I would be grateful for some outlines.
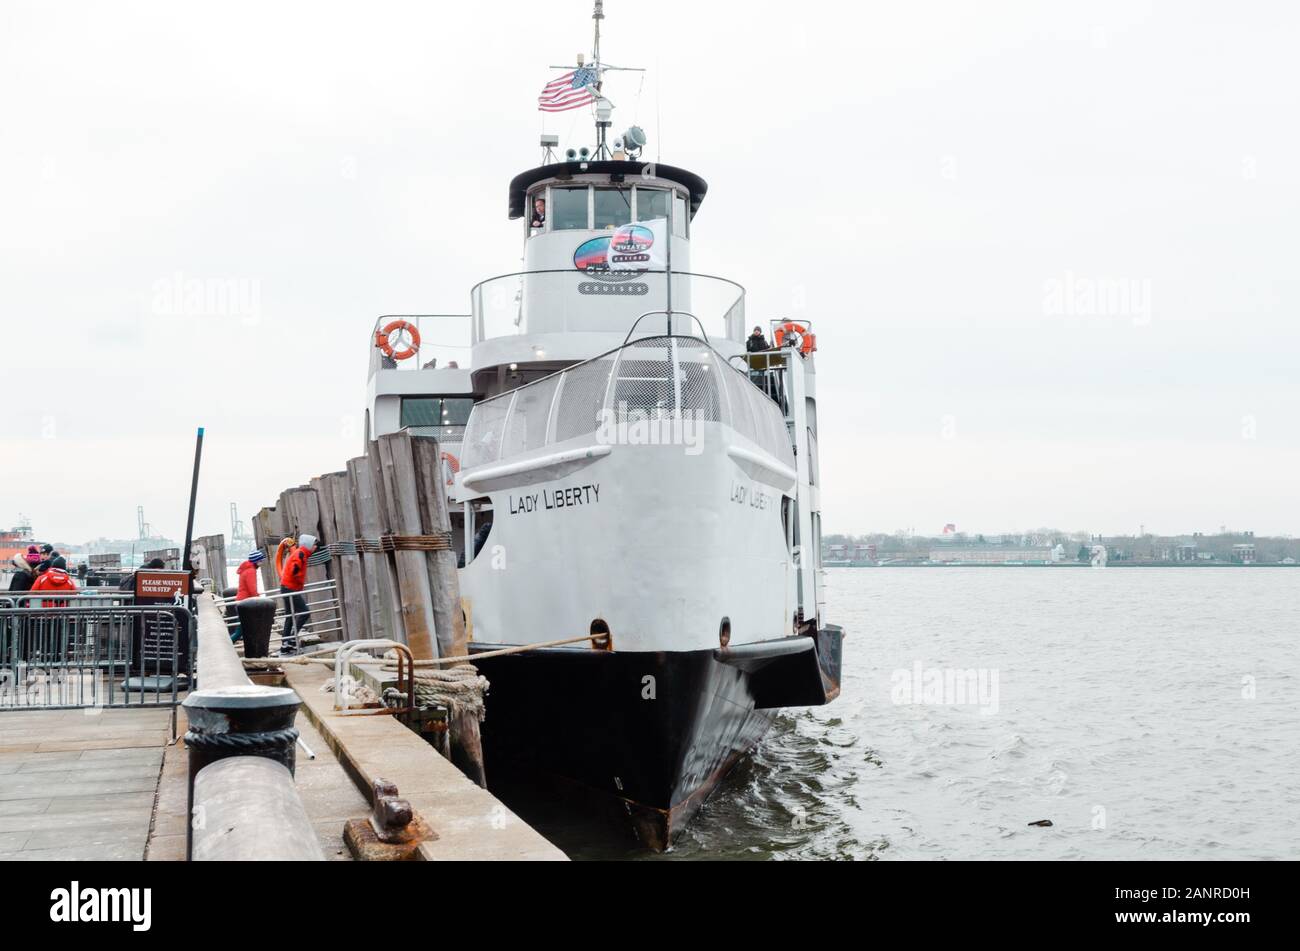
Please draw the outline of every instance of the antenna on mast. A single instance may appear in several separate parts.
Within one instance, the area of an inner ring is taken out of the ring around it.
[[[610,154],[606,144],[607,131],[612,125],[612,103],[603,96],[603,71],[600,56],[600,23],[604,19],[603,0],[594,0],[594,9],[592,18],[594,22],[593,59],[593,67],[595,71],[596,109],[597,116],[595,160],[608,159]]]

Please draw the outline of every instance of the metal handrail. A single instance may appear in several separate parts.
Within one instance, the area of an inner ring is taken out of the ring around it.
[[[667,347],[678,341],[694,341],[718,358],[717,365],[740,376],[746,394],[753,387],[748,374],[732,364],[713,348],[708,341],[694,336],[662,334],[640,338],[632,343],[625,343],[581,362],[569,366],[536,380],[528,382],[505,392],[476,403],[474,413],[482,413],[483,407],[501,400],[510,400],[510,408],[506,413],[507,419],[521,393],[527,392],[530,387],[537,387],[559,377],[555,392],[551,396],[553,414],[555,402],[562,391],[561,380],[590,364],[615,357],[632,346],[642,347],[662,340]],[[785,414],[779,402],[758,391],[758,396],[767,400],[778,413],[778,420],[772,420],[773,424],[780,427],[781,435],[774,429],[767,435],[772,437],[771,442],[766,445],[758,419],[754,421],[756,428],[747,435],[769,450],[775,449],[779,455],[790,450]],[[470,461],[462,458],[462,480],[467,484],[471,481],[470,474],[482,467],[502,460],[501,444],[498,440],[496,458]],[[554,425],[548,421],[544,442],[540,445],[552,445]],[[608,408],[610,399],[609,389],[613,386],[614,378],[612,368],[602,406]],[[504,439],[508,424],[502,421],[499,441]],[[733,416],[730,423],[734,428],[738,428]],[[464,452],[467,457],[471,454],[472,446]],[[470,426],[474,425],[475,416],[472,414]]]
[[[730,284],[740,291],[739,297],[745,296],[746,292],[744,286],[733,280],[717,275],[677,270],[655,269],[629,269],[625,271],[607,272],[615,274],[625,274],[630,277],[647,274],[661,274],[684,277],[698,277]],[[507,278],[531,276],[541,274],[567,274],[580,277],[588,274],[588,272],[573,268],[555,268],[551,269],[540,269],[503,273],[479,282],[471,288],[471,298],[481,288],[490,283]]]
[[[674,334],[671,329],[671,319],[675,316],[691,317],[699,327],[705,343],[711,345],[709,338],[702,322],[694,314],[686,311],[656,310],[646,312],[639,316],[633,323],[623,342],[624,348],[628,344],[640,321],[651,316],[667,316],[669,320],[669,334],[651,336],[693,336],[688,334]]]
[[[539,276],[556,275],[566,276],[579,280],[600,276],[612,279],[621,278],[631,280],[649,275],[663,276],[670,282],[678,279],[710,281],[733,288],[737,295],[721,312],[724,320],[728,319],[738,305],[743,305],[747,292],[743,285],[731,279],[717,275],[673,269],[634,269],[607,271],[589,271],[573,268],[547,268],[503,273],[479,282],[471,288],[472,338],[475,344],[491,338],[483,327],[484,317],[482,302],[484,288],[494,283],[511,279],[522,280]]]

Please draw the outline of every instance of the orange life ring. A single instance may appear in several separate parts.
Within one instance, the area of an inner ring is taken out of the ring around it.
[[[376,333],[375,345],[387,356],[398,361],[404,360],[414,356],[418,353],[421,343],[420,333],[415,325],[405,320],[398,319],[391,322]],[[407,348],[400,350],[395,350],[389,336],[398,331],[408,332],[412,341]]]
[[[793,333],[797,335],[801,342],[799,349],[801,353],[806,355],[816,351],[816,342],[815,335],[810,332],[807,327],[792,321],[787,321],[776,329],[774,335],[776,348],[780,348],[787,334]]]
[[[283,569],[283,563],[287,550],[292,548],[295,544],[295,540],[291,537],[286,537],[281,539],[277,547],[274,560],[277,580],[282,575]]]

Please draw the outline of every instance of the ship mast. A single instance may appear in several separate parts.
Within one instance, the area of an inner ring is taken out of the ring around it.
[[[595,71],[596,109],[597,116],[596,125],[596,145],[595,156],[596,160],[607,159],[611,156],[606,145],[606,134],[612,123],[612,105],[603,95],[603,76],[600,55],[600,24],[604,18],[603,7],[603,0],[594,0],[593,20],[594,24],[593,57],[593,67]]]

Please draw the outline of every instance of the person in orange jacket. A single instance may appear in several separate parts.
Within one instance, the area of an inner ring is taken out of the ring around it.
[[[255,550],[249,554],[247,559],[239,565],[237,570],[238,584],[236,596],[236,601],[241,601],[259,596],[258,583],[258,574],[259,566],[265,559],[265,554],[260,550]],[[238,643],[242,637],[241,627],[237,624],[231,632],[231,643]]]
[[[49,567],[35,579],[31,588],[32,592],[43,592],[47,591],[73,593],[79,590],[77,585],[71,578],[67,570],[66,561],[62,556],[55,556],[51,561]],[[66,607],[68,602],[64,600],[42,600],[41,607]]]
[[[283,657],[297,653],[297,637],[301,634],[309,613],[308,605],[302,592],[307,580],[308,558],[318,545],[315,536],[305,533],[298,537],[297,545],[292,548],[285,559],[281,570],[280,585],[282,593],[286,595],[285,618],[280,652]]]

